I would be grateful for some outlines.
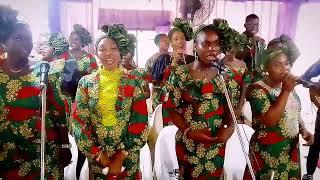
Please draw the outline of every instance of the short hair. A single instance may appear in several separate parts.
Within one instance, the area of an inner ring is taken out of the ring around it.
[[[247,22],[253,19],[259,19],[259,17],[255,14],[251,14],[246,17],[245,22]]]
[[[163,34],[157,34],[154,39],[154,42],[157,46],[159,43],[161,38],[164,37],[169,37],[167,35],[162,33]]]

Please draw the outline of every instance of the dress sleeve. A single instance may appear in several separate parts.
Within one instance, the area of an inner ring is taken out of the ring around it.
[[[250,85],[252,86],[249,86],[248,96],[248,100],[250,103],[252,111],[253,117],[256,116],[260,116],[265,113],[267,112],[271,105],[271,103],[268,97],[266,90],[265,90],[259,86],[255,85]]]
[[[72,116],[72,121],[71,128],[73,132],[71,133],[74,135],[77,145],[81,152],[83,152],[89,160],[92,160],[95,155],[100,151],[100,149],[96,144],[95,146],[94,140],[92,136],[92,123],[91,123],[89,107],[88,100],[88,88],[86,80],[86,76],[84,76],[79,82],[79,83],[75,99],[75,108],[73,109]]]
[[[179,77],[177,73],[176,74],[176,69],[175,67],[171,67],[167,69],[166,70],[166,77],[165,84],[162,90],[162,95],[161,99],[162,103],[163,125],[166,126],[172,124],[172,120],[168,112],[171,110],[175,110],[179,107],[181,98],[181,89],[178,83],[179,81]]]
[[[118,120],[123,121],[127,121],[125,129],[121,136],[122,143],[120,143],[119,149],[123,149],[127,151],[135,152],[135,153],[139,154],[140,149],[144,146],[147,141],[149,131],[148,124],[148,114],[146,101],[146,97],[144,96],[143,89],[141,83],[142,83],[138,78],[133,75],[129,75],[128,77],[123,78],[120,84],[120,90],[123,96],[120,102],[116,103],[121,107],[119,107],[117,116]]]
[[[68,113],[69,108],[66,103],[67,99],[65,95],[62,94],[61,88],[63,73],[63,68],[65,63],[64,59],[60,59],[50,63],[50,68],[48,76],[47,97],[48,106],[50,113],[51,116],[53,116],[54,122],[56,126],[66,126],[68,125],[67,121]]]
[[[97,70],[98,68],[97,62],[95,57],[93,56],[95,55],[89,54],[88,56],[90,59],[90,67],[88,69],[88,74],[89,74]]]

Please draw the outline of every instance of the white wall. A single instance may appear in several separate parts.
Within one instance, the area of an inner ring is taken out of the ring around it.
[[[29,24],[31,28],[33,36],[33,40],[36,41],[39,35],[40,34],[44,32],[49,32],[48,19],[48,1],[46,0],[1,0],[0,3],[2,5],[8,5],[12,7],[14,9],[18,10],[18,18],[23,21]]]

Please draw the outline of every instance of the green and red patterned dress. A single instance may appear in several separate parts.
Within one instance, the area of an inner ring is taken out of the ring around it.
[[[205,80],[194,80],[190,75],[186,66],[177,66],[171,68],[171,74],[164,88],[167,93],[163,106],[164,125],[171,124],[172,120],[168,114],[168,110],[173,109],[182,114],[192,130],[198,129],[209,128],[211,129],[212,136],[216,136],[218,129],[223,127],[225,123],[224,116],[226,101],[223,92],[223,88],[218,76],[214,77],[211,81]],[[194,142],[186,137],[179,129],[176,135],[176,152],[179,164],[180,173],[180,177],[189,179],[193,179],[197,178],[202,179],[220,179],[222,176],[226,143],[212,144],[205,144]]]
[[[238,105],[240,99],[241,91],[242,88],[245,84],[250,82],[250,79],[247,74],[247,68],[243,67],[239,67],[229,66],[229,65],[227,66],[228,70],[225,76],[225,78],[229,92],[230,97],[232,101],[233,106],[236,108]]]
[[[84,53],[80,59],[77,59],[70,54],[69,52],[66,52],[59,56],[59,58],[62,58],[66,60],[71,59],[76,59],[77,69],[84,75],[85,75],[89,74],[98,69],[97,63],[95,58],[92,54],[85,52]]]
[[[103,151],[111,158],[116,153],[125,150],[129,153],[123,164],[124,170],[119,176],[123,178],[136,179],[140,179],[139,162],[139,154],[140,150],[146,143],[148,135],[148,114],[147,110],[146,99],[144,95],[140,77],[130,73],[125,73],[124,70],[118,69],[114,71],[108,71],[100,68],[99,70],[89,75],[85,76],[80,80],[76,97],[76,108],[73,114],[72,128],[75,139],[79,149],[87,156],[90,166],[90,173],[97,179],[102,179],[107,177],[102,174],[102,167],[98,166],[93,158],[98,152]]]
[[[248,99],[251,105],[253,116],[252,126],[255,131],[250,142],[250,159],[257,179],[270,179],[273,170],[274,174],[274,179],[289,180],[296,180],[300,179],[299,140],[299,121],[301,120],[300,113],[301,107],[299,98],[295,92],[291,93],[288,99],[284,114],[276,126],[272,127],[267,127],[260,122],[260,117],[263,113],[267,112],[271,105],[271,104],[275,102],[281,91],[280,88],[273,89],[267,85],[262,81],[258,81],[249,87],[250,91]],[[247,168],[243,179],[246,180],[251,179],[251,177]]]
[[[0,67],[0,168],[0,179],[40,179],[40,158],[41,114],[40,83],[40,63],[35,66],[30,74],[19,77],[7,75]],[[61,145],[59,134],[56,129],[67,124],[66,120],[64,96],[60,93],[60,87],[62,72],[64,61],[55,61],[51,66],[49,73],[49,79],[47,95],[46,134],[47,132],[46,150],[46,154],[45,158],[46,162],[46,178],[51,179],[63,179],[64,168],[59,163],[59,153]]]

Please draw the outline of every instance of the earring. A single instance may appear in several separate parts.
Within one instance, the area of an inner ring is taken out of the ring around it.
[[[194,53],[195,61],[198,61],[198,55],[196,51],[196,50],[195,48],[193,55]]]
[[[7,59],[7,57],[6,46],[4,44],[0,44],[0,59],[3,60]]]
[[[268,76],[269,74],[269,73],[265,71],[263,72],[262,73],[263,76]]]

